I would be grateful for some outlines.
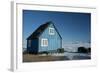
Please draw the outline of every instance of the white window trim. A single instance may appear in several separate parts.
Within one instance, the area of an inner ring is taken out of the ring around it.
[[[53,30],[54,32],[54,28],[50,27],[49,28],[49,33],[50,35],[54,35],[55,33],[56,32],[51,33],[50,30]]]
[[[44,38],[42,38],[41,41],[41,46],[43,47],[47,47],[48,45],[48,39]],[[45,42],[46,40],[47,44],[45,44]]]

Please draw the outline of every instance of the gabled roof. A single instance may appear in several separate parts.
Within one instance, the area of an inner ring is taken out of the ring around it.
[[[27,39],[27,40],[32,39],[38,38],[48,26],[52,23],[54,26],[53,22],[50,21],[44,24],[39,26],[40,27],[36,29]],[[62,38],[55,26],[54,27],[55,29],[61,38]]]

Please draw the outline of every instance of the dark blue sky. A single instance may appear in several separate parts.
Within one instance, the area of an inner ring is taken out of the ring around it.
[[[24,39],[23,44],[25,48],[26,46],[26,38],[40,26],[40,25],[45,23],[49,21],[52,21],[58,30],[63,39],[63,43],[73,42],[73,43],[77,41],[82,42],[90,42],[91,40],[90,36],[91,38],[91,14],[89,13],[83,13],[67,12],[61,12],[45,11],[41,11],[27,10],[23,10],[23,41]]]

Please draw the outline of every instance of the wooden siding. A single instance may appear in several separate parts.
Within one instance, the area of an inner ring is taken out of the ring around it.
[[[56,50],[59,48],[62,48],[62,40],[58,33],[55,29],[53,25],[52,23],[50,26],[49,24],[49,27],[46,28],[45,30],[39,38],[39,52],[43,51]],[[41,44],[41,39],[44,38],[48,39],[48,46],[46,47],[42,47]],[[50,35],[49,33],[49,28],[50,27],[52,28],[54,28],[55,35],[54,33],[54,35]]]
[[[27,44],[27,51],[31,53],[37,53],[38,51],[38,39],[32,39],[31,41],[31,45],[30,48]],[[28,44],[29,44],[28,40],[27,43]]]

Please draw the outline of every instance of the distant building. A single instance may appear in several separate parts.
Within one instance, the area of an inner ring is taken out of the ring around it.
[[[49,51],[57,50],[58,48],[62,48],[62,38],[58,31],[53,22],[48,22],[42,25],[40,25],[40,27],[35,30],[27,39],[27,52],[36,54],[40,52]]]

